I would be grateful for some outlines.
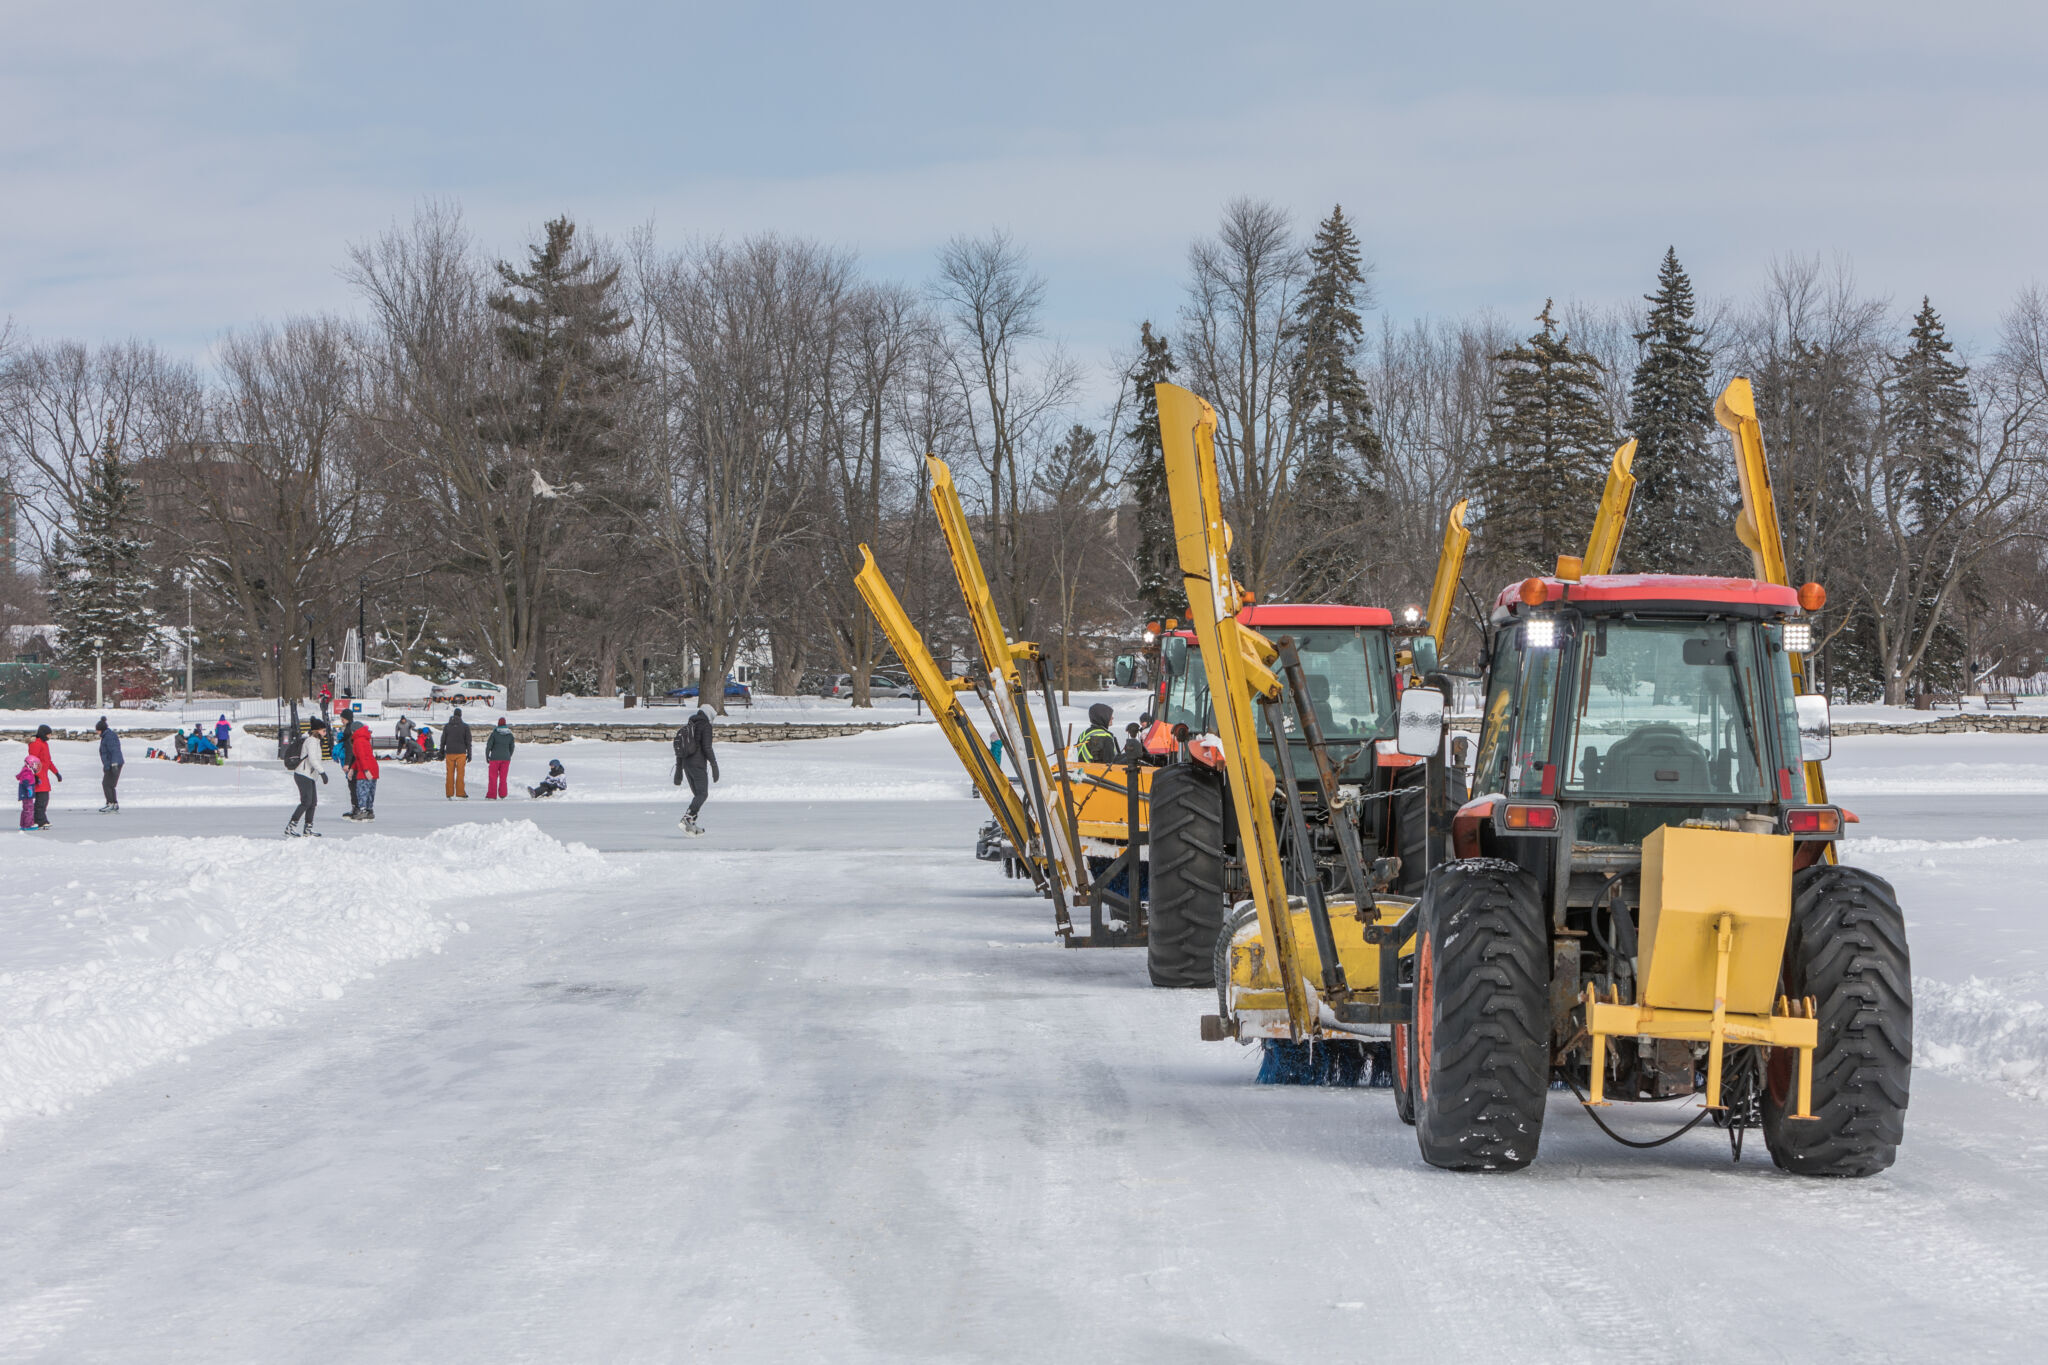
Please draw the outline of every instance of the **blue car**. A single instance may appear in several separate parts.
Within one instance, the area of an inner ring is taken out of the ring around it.
[[[751,705],[751,690],[748,685],[736,681],[728,674],[724,684],[724,698],[728,701],[741,701]],[[696,699],[699,695],[699,688],[695,685],[671,690],[666,696],[679,699]]]

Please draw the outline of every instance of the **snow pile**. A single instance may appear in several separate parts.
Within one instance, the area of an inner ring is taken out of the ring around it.
[[[430,679],[404,672],[392,672],[369,682],[366,689],[367,696],[389,701],[426,701],[432,696],[433,684]]]
[[[2048,1005],[2016,997],[1996,983],[1973,977],[1957,985],[1918,977],[1914,983],[1915,1065],[1966,1078],[1996,1084],[2025,1099],[2048,1100]]]
[[[452,827],[425,841],[370,837],[289,843],[241,838],[159,838],[77,846],[24,840],[10,848],[8,891],[0,907],[0,1069],[0,1120],[53,1111],[122,1077],[236,1028],[274,1024],[313,1000],[338,998],[346,985],[384,963],[433,951],[453,932],[469,932],[456,910],[467,900],[473,913],[489,913],[491,897],[603,881],[619,871],[586,845],[561,843],[524,821]]]

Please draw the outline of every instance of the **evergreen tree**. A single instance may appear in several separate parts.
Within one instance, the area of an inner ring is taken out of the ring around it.
[[[148,544],[137,536],[139,494],[111,428],[90,461],[69,538],[59,542],[48,571],[55,620],[60,629],[59,660],[75,687],[94,678],[96,666],[103,671],[108,693],[154,694],[160,684],[156,617],[148,601],[153,586],[144,559]]]
[[[564,217],[546,223],[544,242],[530,249],[526,271],[500,261],[496,268],[504,289],[487,300],[500,319],[494,330],[500,350],[516,371],[516,388],[489,426],[491,436],[520,449],[528,459],[542,458],[555,486],[597,472],[590,467],[612,453],[610,434],[616,421],[612,403],[629,368],[624,354],[607,344],[631,325],[611,301],[620,271],[616,268],[600,272],[591,257],[573,252],[574,224]]]
[[[1361,593],[1364,570],[1364,529],[1381,479],[1382,447],[1371,423],[1373,408],[1356,364],[1364,336],[1360,308],[1367,305],[1366,278],[1358,238],[1338,205],[1321,224],[1307,252],[1310,270],[1291,325],[1298,348],[1293,402],[1300,417],[1301,441],[1289,499],[1289,555],[1282,596],[1295,601],[1346,601]]]
[[[1916,554],[1938,580],[1962,535],[1958,521],[1970,496],[1973,463],[1972,400],[1966,386],[1967,368],[1956,363],[1941,319],[1924,295],[1904,353],[1894,359],[1891,390],[1894,439],[1909,472],[1908,500],[1915,528]],[[1937,627],[1918,673],[1929,685],[1961,691],[1970,683],[1966,643],[1960,631],[1947,621]],[[1960,581],[1946,612],[1951,620],[1965,602],[1982,594],[1974,574]],[[1923,612],[1935,612],[1934,590],[1924,593]]]
[[[1632,570],[1657,573],[1702,573],[1722,569],[1727,537],[1721,530],[1734,494],[1724,461],[1713,453],[1709,439],[1715,425],[1708,385],[1711,361],[1694,321],[1694,289],[1670,247],[1659,270],[1657,291],[1645,298],[1651,306],[1645,330],[1633,335],[1643,350],[1630,387],[1630,433],[1638,442],[1633,468],[1637,483],[1623,559]]]
[[[1912,474],[1909,496],[1916,527],[1924,534],[1940,533],[1969,496],[1972,446],[1972,399],[1965,384],[1968,370],[1952,360],[1953,345],[1946,340],[1943,323],[1925,296],[1909,333],[1909,348],[1893,361],[1892,408],[1897,447],[1910,463]]]
[[[1488,447],[1475,472],[1475,495],[1483,510],[1477,541],[1495,568],[1506,573],[1549,573],[1558,554],[1582,552],[1616,442],[1599,397],[1600,364],[1593,356],[1572,348],[1569,336],[1559,334],[1547,299],[1538,333],[1495,356],[1499,377],[1490,423]]]
[[[1149,320],[1141,325],[1140,353],[1125,377],[1135,390],[1136,423],[1124,433],[1134,449],[1127,473],[1137,510],[1139,540],[1135,567],[1141,608],[1149,619],[1184,616],[1186,600],[1174,544],[1173,528],[1154,385],[1169,381],[1177,368],[1168,338],[1154,333]]]

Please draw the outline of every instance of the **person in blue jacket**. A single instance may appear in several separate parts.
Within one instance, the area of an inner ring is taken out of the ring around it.
[[[218,718],[214,734],[215,743],[221,755],[225,757],[229,751],[231,740],[231,725],[223,713]]]
[[[124,761],[119,735],[102,715],[94,726],[99,735],[99,753],[103,768],[103,793],[105,801],[100,813],[119,813],[117,787]]]

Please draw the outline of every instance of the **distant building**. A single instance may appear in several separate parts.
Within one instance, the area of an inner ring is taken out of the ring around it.
[[[209,523],[221,518],[234,522],[257,520],[268,501],[269,481],[261,466],[250,458],[259,448],[247,443],[207,441],[173,443],[161,454],[138,460],[132,470],[141,495],[144,519],[151,524],[204,540]]]

